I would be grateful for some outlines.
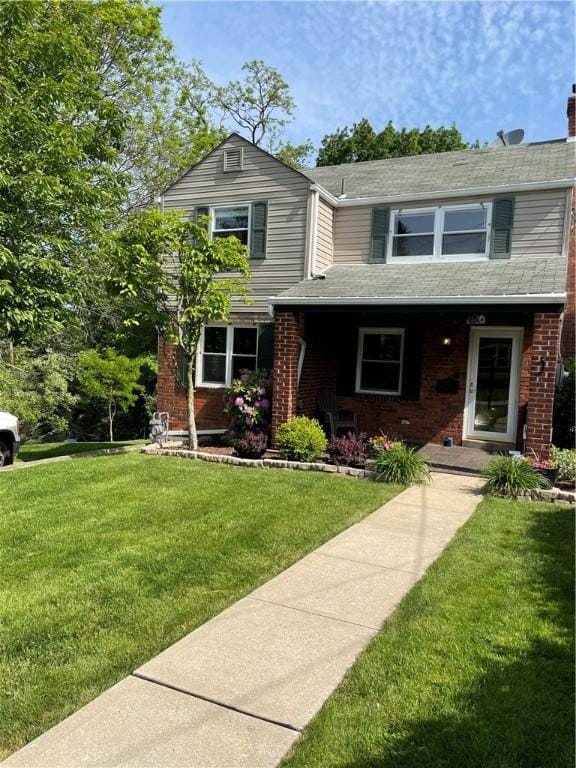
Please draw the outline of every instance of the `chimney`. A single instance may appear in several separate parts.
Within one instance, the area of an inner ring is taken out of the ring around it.
[[[569,96],[567,106],[568,128],[568,138],[572,140],[576,140],[576,84],[572,84],[572,94]]]

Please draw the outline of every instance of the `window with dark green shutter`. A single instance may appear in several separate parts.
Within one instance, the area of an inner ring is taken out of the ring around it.
[[[511,255],[512,232],[514,209],[514,197],[502,197],[495,199],[493,204],[492,225],[490,255],[490,259],[509,259]]]
[[[268,203],[263,201],[253,203],[252,208],[251,236],[250,247],[250,259],[263,259],[266,257],[267,237],[267,219]]]
[[[372,211],[372,223],[371,240],[370,263],[385,263],[386,259],[388,235],[389,223],[389,208],[374,208]]]
[[[259,326],[258,333],[258,346],[257,365],[258,369],[263,370],[272,371],[274,359],[274,324],[271,323]]]

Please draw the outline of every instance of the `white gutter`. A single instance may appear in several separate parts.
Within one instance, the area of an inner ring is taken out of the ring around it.
[[[313,220],[313,207],[314,193],[310,187],[308,195],[307,205],[306,228],[304,259],[303,270],[303,279],[310,279],[312,266],[313,230],[314,225]]]
[[[417,201],[418,200],[447,199],[471,196],[512,193],[536,190],[573,188],[576,180],[572,178],[553,181],[533,182],[528,182],[509,185],[463,188],[455,190],[438,190],[415,193],[406,193],[394,195],[384,195],[349,198],[335,198],[330,195],[330,199],[326,198],[327,192],[318,190],[323,197],[335,207],[344,207]]]
[[[566,300],[566,292],[560,293],[530,294],[457,296],[435,296],[431,297],[423,296],[396,297],[392,296],[386,297],[353,297],[349,296],[333,297],[315,297],[279,296],[270,298],[271,305],[320,305],[324,306],[363,305],[388,305],[397,306],[487,304],[500,305],[519,304],[562,303]]]
[[[333,206],[338,206],[339,202],[339,198],[334,196],[319,184],[316,182],[312,182],[310,189],[318,193],[321,199]]]
[[[316,261],[317,251],[318,229],[319,205],[319,191],[312,189],[311,193],[312,197],[311,201],[312,205],[312,231],[310,271],[310,275],[307,277],[313,277],[316,273]]]

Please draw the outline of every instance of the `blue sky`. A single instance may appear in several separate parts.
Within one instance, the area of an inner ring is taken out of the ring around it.
[[[218,83],[241,77],[241,63],[258,57],[278,69],[289,83],[298,107],[295,118],[286,135],[294,143],[311,139],[317,147],[323,135],[366,116],[378,130],[390,119],[398,126],[450,125],[454,121],[467,140],[492,141],[498,129],[525,128],[527,142],[566,136],[566,101],[574,76],[574,40],[575,6],[572,2],[446,2],[440,0],[425,2],[285,2],[270,0],[266,2],[163,2],[164,27],[182,60],[200,59],[208,75]]]

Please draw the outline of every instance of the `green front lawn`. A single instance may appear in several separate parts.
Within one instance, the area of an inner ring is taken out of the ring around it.
[[[127,454],[40,466],[0,476],[0,755],[13,751],[75,710],[148,659],[220,611],[392,497],[400,489],[328,474],[254,469],[216,465],[182,459]]]
[[[117,448],[135,445],[143,445],[147,442],[144,440],[131,440],[127,441],[103,442],[63,442],[41,443],[27,443],[23,444],[18,455],[17,460],[25,462],[76,454],[112,448]]]
[[[406,598],[307,730],[282,768],[502,768],[570,768],[574,765],[573,740],[574,708],[573,667],[574,514],[570,507],[487,499],[419,585]]]

